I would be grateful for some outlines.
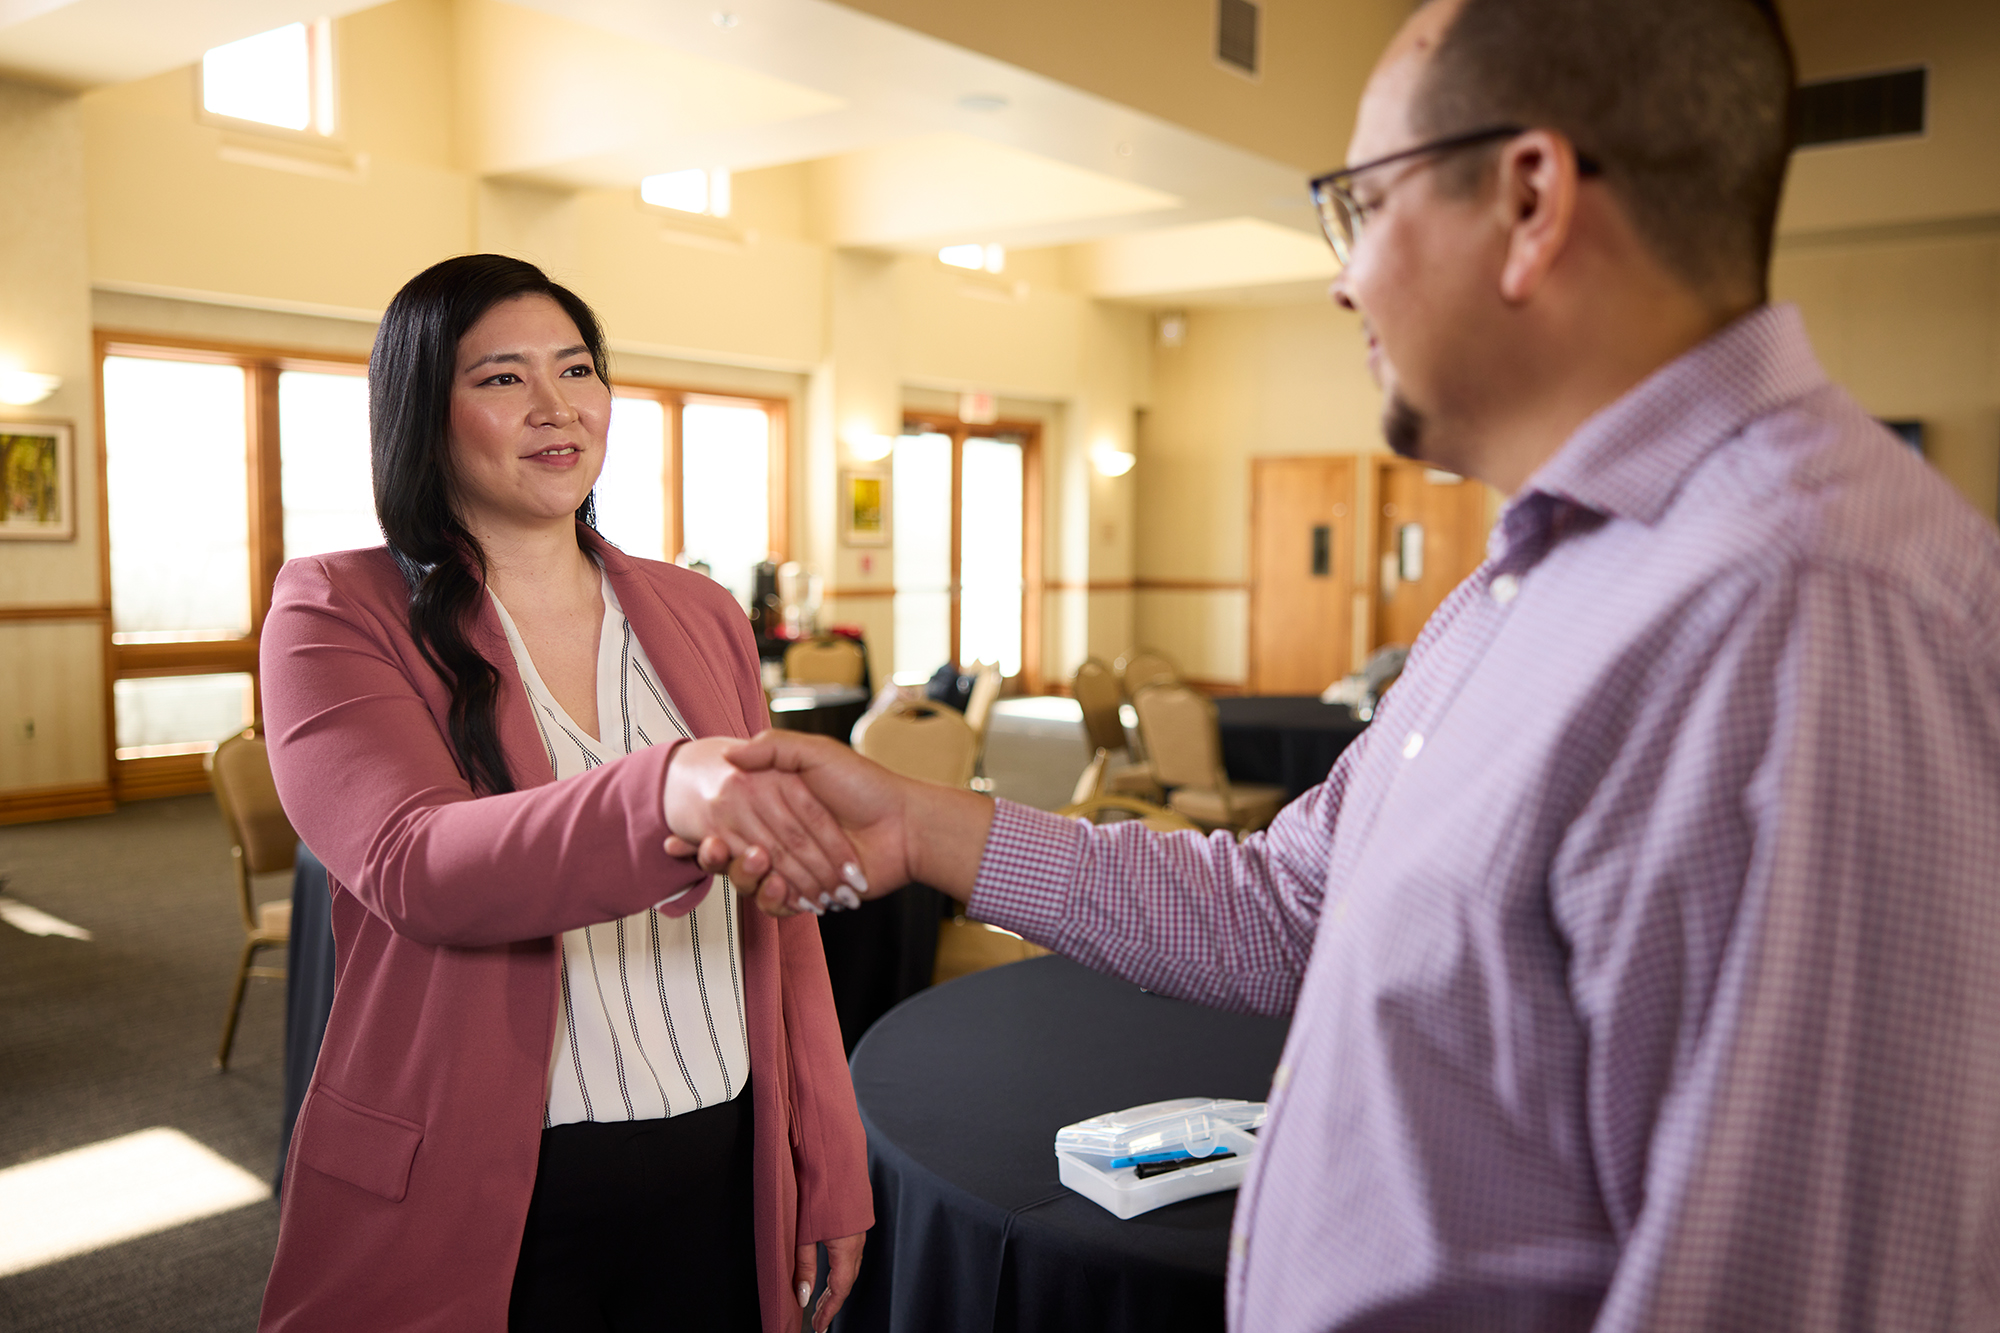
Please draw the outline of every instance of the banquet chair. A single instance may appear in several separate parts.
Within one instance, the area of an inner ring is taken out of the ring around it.
[[[247,982],[250,977],[284,979],[284,966],[252,966],[261,950],[288,947],[292,909],[289,901],[258,903],[253,898],[252,876],[293,869],[298,838],[280,804],[271,773],[265,742],[248,730],[222,742],[204,761],[230,838],[239,907],[245,938],[215,1064],[218,1070],[226,1071]]]
[[[1073,802],[1055,811],[1058,815],[1085,819],[1094,824],[1120,822],[1103,818],[1108,813],[1119,813],[1126,819],[1137,819],[1148,827],[1160,832],[1201,831],[1201,826],[1190,818],[1172,809],[1133,797],[1111,793],[1100,793]]]
[[[971,785],[978,746],[977,737],[963,716],[954,709],[927,701],[899,701],[878,715],[856,741],[860,754],[899,774],[948,786],[965,787]]]
[[[898,701],[876,717],[855,742],[860,754],[902,775],[955,787],[971,787],[979,743],[967,719],[953,708],[927,701]],[[933,984],[1045,952],[1010,933],[961,915],[939,922]]]
[[[821,636],[795,643],[787,648],[784,660],[784,672],[787,683],[860,686],[864,675],[865,659],[861,645],[850,639],[837,636]]]
[[[1118,659],[1115,665],[1125,698],[1135,702],[1139,692],[1149,685],[1180,683],[1181,676],[1177,666],[1165,654],[1152,649],[1140,648]]]
[[[1169,790],[1167,806],[1207,828],[1228,828],[1242,835],[1266,826],[1285,803],[1288,793],[1282,786],[1234,783],[1227,778],[1222,762],[1219,722],[1214,702],[1190,687],[1179,683],[1151,685],[1141,690],[1134,702],[1156,780]]]
[[[1004,685],[997,661],[992,663],[973,662],[973,680],[964,714],[965,719],[973,731],[976,742],[973,788],[990,793],[994,786],[984,773],[984,749],[994,706]]]
[[[1155,802],[1163,798],[1159,787],[1153,778],[1150,766],[1132,752],[1130,741],[1120,715],[1123,700],[1122,687],[1113,668],[1092,656],[1080,664],[1072,681],[1072,689],[1082,711],[1087,743],[1107,757],[1098,790],[1128,794]],[[1114,762],[1107,756],[1124,753],[1129,758]]]

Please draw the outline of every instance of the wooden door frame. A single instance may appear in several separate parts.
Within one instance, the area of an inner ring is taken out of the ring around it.
[[[981,425],[962,422],[954,415],[909,408],[902,413],[903,433],[909,434],[913,425],[925,432],[949,436],[952,440],[950,566],[948,573],[950,655],[953,665],[961,669],[959,626],[961,558],[962,468],[964,442],[969,438],[987,438],[987,434],[1021,436],[1022,458],[1022,664],[1019,680],[1024,693],[1040,693],[1044,682],[1041,659],[1043,578],[1042,541],[1043,524],[1042,423],[1028,420],[1002,419]]]

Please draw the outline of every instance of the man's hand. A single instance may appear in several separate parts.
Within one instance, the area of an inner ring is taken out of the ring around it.
[[[911,879],[905,806],[910,787],[922,785],[896,775],[829,738],[772,729],[727,751],[727,762],[747,775],[800,782],[826,816],[836,822],[859,857],[854,873],[820,899],[813,893],[795,892],[788,876],[755,876],[756,865],[746,863],[740,848],[724,838],[686,839],[668,844],[669,853],[696,855],[703,868],[728,874],[739,887],[755,891],[759,906],[772,916],[858,905],[863,898],[880,897]]]
[[[972,792],[900,777],[832,739],[785,731],[769,731],[728,751],[728,763],[745,770],[796,775],[845,832],[852,847],[860,854],[859,874],[847,879],[856,899],[878,897],[916,878],[963,902],[973,887],[992,817],[992,801]],[[786,884],[748,878],[756,866],[742,864],[740,851],[723,838],[669,840],[670,853],[697,856],[704,868],[728,872],[740,888],[755,889],[760,908],[774,917],[819,910],[846,899],[836,889],[825,901],[790,893]]]
[[[817,902],[860,876],[855,850],[837,822],[798,774],[761,762],[742,766],[730,761],[733,752],[753,743],[726,737],[706,737],[678,746],[668,767],[663,802],[670,836],[667,846],[670,854],[685,855],[679,848],[697,844],[721,852],[719,865],[704,857],[704,869],[726,870],[741,887],[770,892],[778,902]]]

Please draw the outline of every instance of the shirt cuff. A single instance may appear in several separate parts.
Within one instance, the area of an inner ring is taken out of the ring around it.
[[[1080,877],[1087,826],[1080,820],[1067,818],[999,799],[967,910],[974,919],[1009,930],[1046,947],[1054,948],[1072,892]]]

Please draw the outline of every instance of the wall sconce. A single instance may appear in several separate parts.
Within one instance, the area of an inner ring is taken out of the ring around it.
[[[18,370],[0,370],[0,403],[18,406],[27,406],[43,402],[61,386],[62,380],[58,375]]]
[[[895,442],[892,436],[860,429],[851,429],[843,436],[849,455],[857,462],[875,462],[890,456]]]
[[[1131,470],[1137,460],[1135,454],[1119,448],[1109,441],[1101,441],[1091,447],[1090,454],[1091,463],[1099,473],[1107,477],[1122,476]]]

